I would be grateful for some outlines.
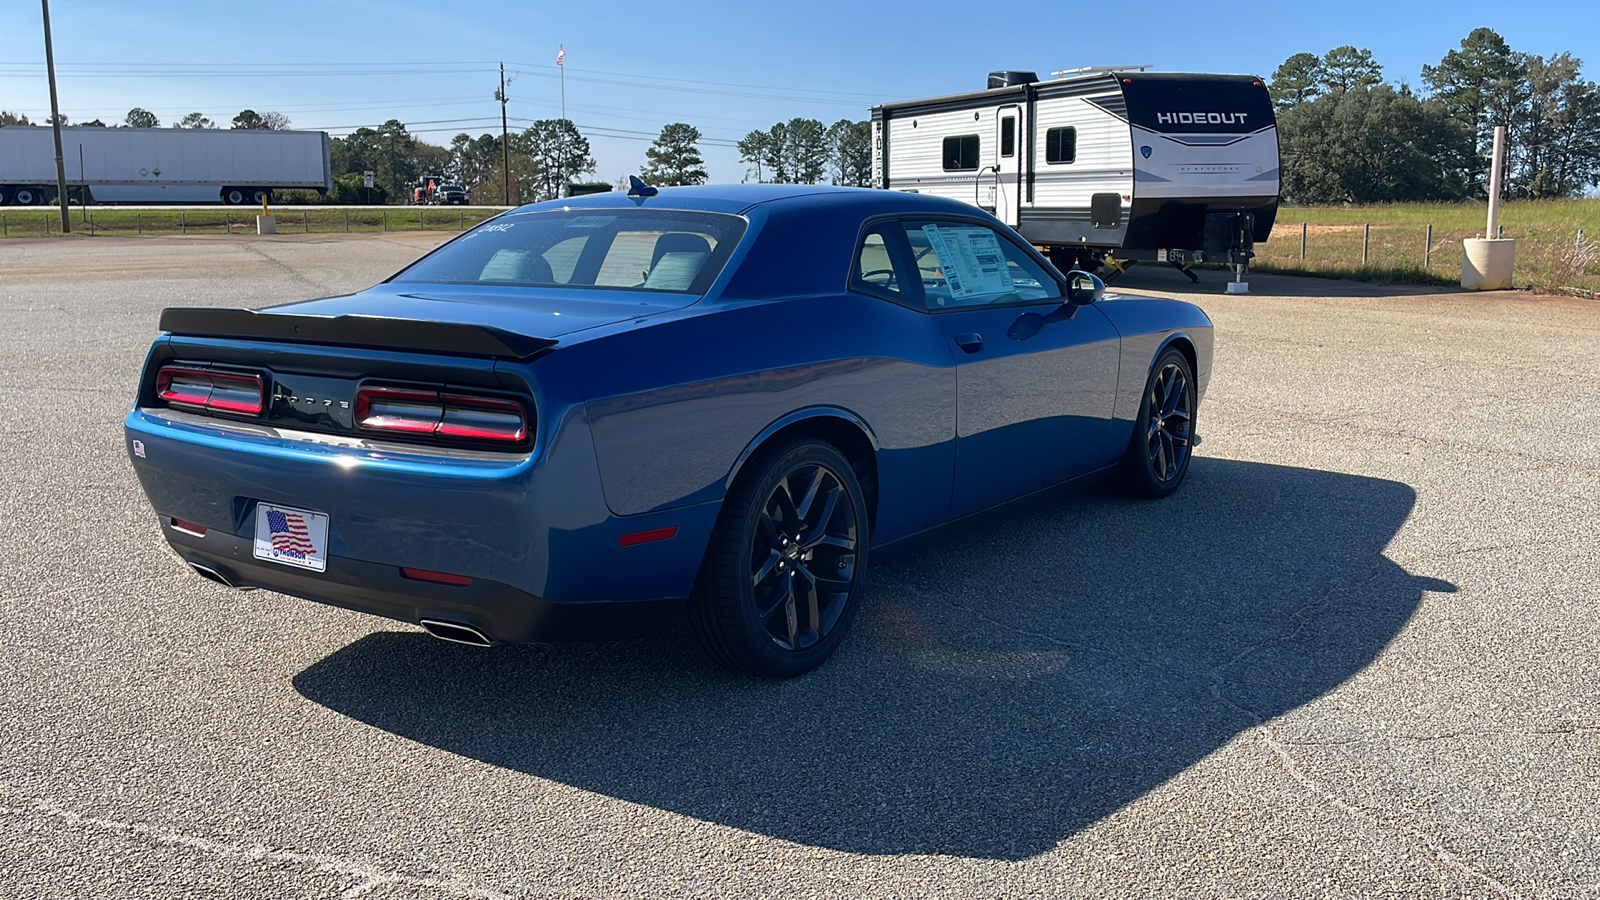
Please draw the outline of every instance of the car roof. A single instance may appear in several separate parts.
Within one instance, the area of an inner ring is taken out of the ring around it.
[[[732,184],[659,188],[657,194],[648,197],[632,196],[619,190],[529,204],[510,211],[517,212],[570,208],[614,208],[627,207],[686,210],[739,214],[763,204],[782,206],[795,201],[830,201],[869,214],[920,211],[971,214],[979,212],[970,205],[942,198],[889,190],[820,185],[758,184]]]

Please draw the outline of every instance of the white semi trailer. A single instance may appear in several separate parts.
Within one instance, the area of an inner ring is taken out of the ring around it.
[[[295,131],[75,127],[62,128],[62,156],[69,193],[86,188],[88,200],[99,203],[199,203],[258,204],[279,189],[309,189],[324,193],[332,187],[329,137],[325,132]],[[49,204],[56,200],[57,176],[52,128],[36,126],[0,126],[0,206]]]

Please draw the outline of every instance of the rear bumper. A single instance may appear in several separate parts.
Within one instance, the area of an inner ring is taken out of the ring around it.
[[[470,625],[495,642],[572,642],[620,639],[648,634],[667,626],[685,605],[681,598],[612,602],[554,603],[500,582],[478,579],[465,586],[442,585],[405,578],[396,567],[331,556],[325,573],[307,572],[254,558],[252,541],[210,530],[203,538],[176,531],[165,519],[161,525],[170,546],[184,561],[214,570],[236,587],[264,589],[356,611],[416,624],[428,618]]]
[[[125,421],[127,453],[169,543],[183,559],[214,569],[233,584],[260,588],[409,622],[432,618],[469,624],[497,642],[592,640],[624,637],[658,628],[691,592],[720,506],[714,503],[625,517],[614,516],[606,506],[581,406],[568,417],[552,416],[548,437],[527,454],[444,454],[424,448],[354,442],[337,443],[318,436],[155,409],[135,409]],[[256,506],[260,501],[329,515],[326,572],[302,570],[254,558]],[[466,576],[472,583],[461,587],[404,578],[401,567]],[[624,538],[642,532],[675,529],[670,538],[639,543]],[[203,538],[172,528],[173,518],[205,527]]]

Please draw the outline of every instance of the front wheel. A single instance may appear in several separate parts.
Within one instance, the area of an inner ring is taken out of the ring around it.
[[[1150,371],[1132,436],[1122,463],[1122,485],[1129,494],[1150,498],[1164,497],[1179,489],[1185,477],[1192,457],[1197,396],[1193,372],[1186,356],[1175,348],[1163,352]]]
[[[690,611],[698,641],[720,663],[764,677],[783,678],[801,675],[823,663],[839,646],[853,619],[863,583],[869,540],[865,498],[849,461],[833,446],[817,439],[800,439],[773,452],[742,474],[725,500]]]

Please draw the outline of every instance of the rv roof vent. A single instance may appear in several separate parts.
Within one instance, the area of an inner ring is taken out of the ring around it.
[[[1037,82],[1039,79],[1036,73],[1031,71],[993,71],[988,74],[987,88],[992,89]]]

